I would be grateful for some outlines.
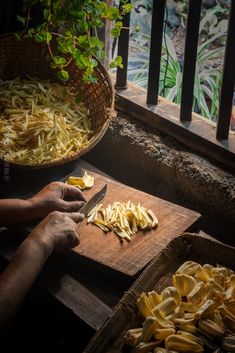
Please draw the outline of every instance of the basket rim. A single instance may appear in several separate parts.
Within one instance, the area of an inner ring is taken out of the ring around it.
[[[89,146],[84,148],[77,153],[74,154],[68,157],[64,157],[56,160],[43,163],[33,164],[27,163],[29,164],[25,164],[17,162],[13,162],[5,160],[1,158],[0,159],[0,164],[5,164],[9,165],[9,168],[20,169],[26,169],[35,170],[44,169],[55,166],[63,165],[70,162],[77,160],[88,152],[101,140],[108,128],[110,119],[108,119],[104,124],[99,132],[95,136]]]

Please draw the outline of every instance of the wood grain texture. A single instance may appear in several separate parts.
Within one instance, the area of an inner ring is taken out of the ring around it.
[[[85,219],[80,226],[80,245],[72,250],[72,252],[103,265],[113,270],[129,276],[135,276],[153,259],[157,252],[166,246],[170,240],[177,236],[191,227],[201,217],[198,213],[148,194],[94,173],[90,173],[95,176],[95,181],[94,185],[91,189],[84,192],[85,196],[87,200],[107,183],[108,186],[106,195],[103,201],[104,207],[116,201],[125,202],[129,200],[135,204],[139,203],[143,206],[154,211],[158,218],[159,222],[159,226],[155,229],[145,232],[141,231],[134,235],[130,243],[127,242],[121,243],[117,235],[113,232],[106,233],[96,226],[88,223]]]

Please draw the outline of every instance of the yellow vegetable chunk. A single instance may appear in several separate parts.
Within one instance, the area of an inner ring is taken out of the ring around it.
[[[91,188],[94,184],[94,177],[90,175],[86,172],[85,172],[83,176],[84,177],[69,176],[68,180],[66,182],[67,184],[75,186],[80,189],[82,190]]]
[[[115,202],[106,208],[101,207],[95,208],[89,213],[88,218],[88,223],[92,223],[104,230],[104,227],[114,231],[117,234],[121,241],[126,240],[131,242],[131,236],[136,233],[140,230],[151,229],[157,227],[158,221],[153,211],[146,209],[139,204],[136,206],[129,201],[126,203]],[[100,214],[102,218],[98,218]],[[102,222],[99,221],[102,220]]]

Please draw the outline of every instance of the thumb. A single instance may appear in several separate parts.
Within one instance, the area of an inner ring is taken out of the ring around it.
[[[61,204],[66,212],[75,212],[79,211],[79,209],[86,203],[83,201],[68,201],[60,200],[62,201]]]

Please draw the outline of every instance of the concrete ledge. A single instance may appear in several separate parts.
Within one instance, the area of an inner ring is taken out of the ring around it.
[[[235,245],[235,175],[231,172],[225,170],[199,155],[194,153],[173,138],[159,133],[156,129],[150,128],[139,122],[118,116],[111,124],[106,134],[96,147],[86,155],[85,159],[117,180],[170,201],[198,211],[202,214],[202,229],[219,240],[230,244]]]

